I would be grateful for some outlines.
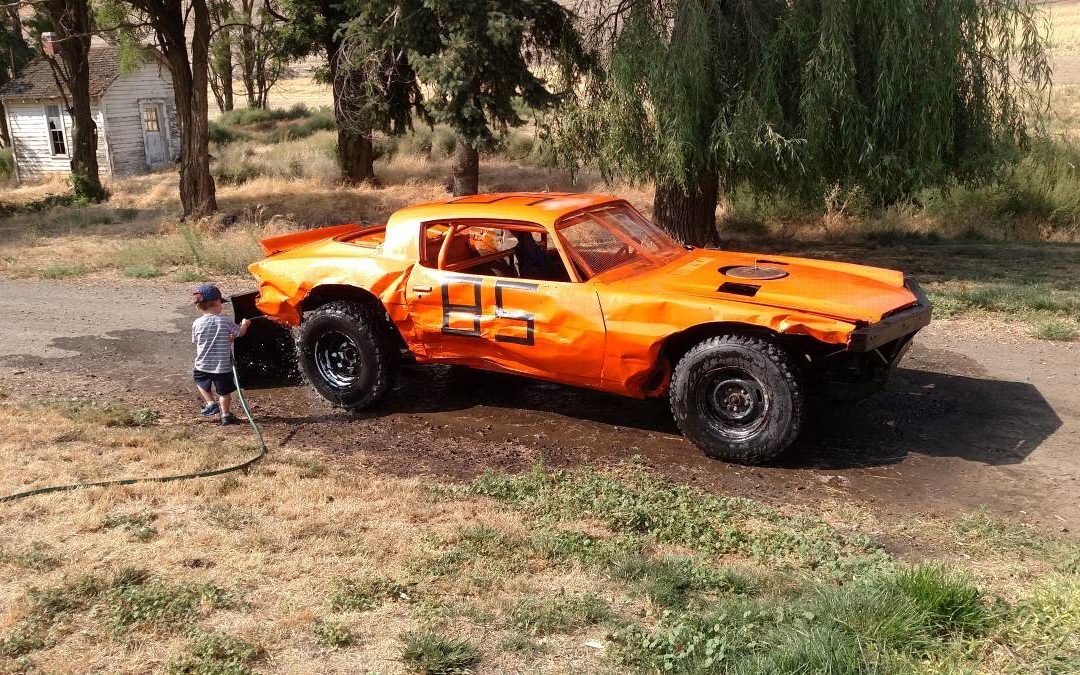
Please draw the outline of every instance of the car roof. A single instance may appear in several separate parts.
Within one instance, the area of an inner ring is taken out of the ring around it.
[[[507,192],[471,195],[420,204],[403,208],[393,214],[390,221],[415,221],[423,222],[436,220],[482,218],[530,222],[551,228],[556,221],[568,214],[590,207],[624,200],[613,195],[560,192]]]

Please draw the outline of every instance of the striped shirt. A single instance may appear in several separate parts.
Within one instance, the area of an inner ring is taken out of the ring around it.
[[[231,338],[238,335],[240,328],[232,319],[222,315],[204,314],[192,323],[192,341],[196,347],[195,369],[207,373],[229,373],[232,367]]]

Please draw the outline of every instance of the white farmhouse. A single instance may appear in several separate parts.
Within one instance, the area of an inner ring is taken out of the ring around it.
[[[102,178],[136,175],[169,166],[180,156],[180,140],[171,77],[167,64],[155,50],[147,49],[144,61],[128,73],[122,71],[118,46],[93,45],[89,54],[91,110],[97,127],[99,168]],[[40,180],[49,174],[70,174],[70,152],[73,131],[72,123],[49,62],[43,56],[28,64],[19,77],[0,88],[0,98],[11,138],[17,178],[20,182]],[[45,53],[51,52],[51,40],[44,39]]]

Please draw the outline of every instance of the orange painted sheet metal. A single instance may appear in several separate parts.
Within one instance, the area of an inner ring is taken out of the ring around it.
[[[702,324],[740,324],[808,338],[843,349],[855,329],[917,302],[900,272],[844,263],[686,248],[678,245],[616,197],[559,193],[515,193],[467,197],[411,207],[396,212],[384,227],[339,226],[271,238],[262,244],[271,255],[249,268],[260,282],[259,310],[287,324],[299,324],[302,303],[311,293],[331,287],[361,290],[380,299],[417,362],[451,363],[520,374],[638,397],[662,393],[672,366],[662,356],[665,339]],[[747,280],[736,275],[739,269],[768,273],[769,278]],[[529,260],[544,273],[526,273]]]

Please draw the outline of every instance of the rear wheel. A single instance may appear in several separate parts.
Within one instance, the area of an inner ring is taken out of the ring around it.
[[[391,389],[395,366],[394,353],[390,331],[380,307],[349,301],[334,301],[321,306],[306,316],[301,326],[299,338],[299,365],[306,379],[320,395],[332,403],[355,409],[371,407]]]
[[[672,412],[678,425],[686,436],[712,458],[748,464],[762,463],[778,455],[792,443],[801,429],[803,413],[803,397],[791,359],[780,347],[764,339],[746,335],[726,335],[708,339],[691,348],[679,361],[673,373],[669,393]]]

